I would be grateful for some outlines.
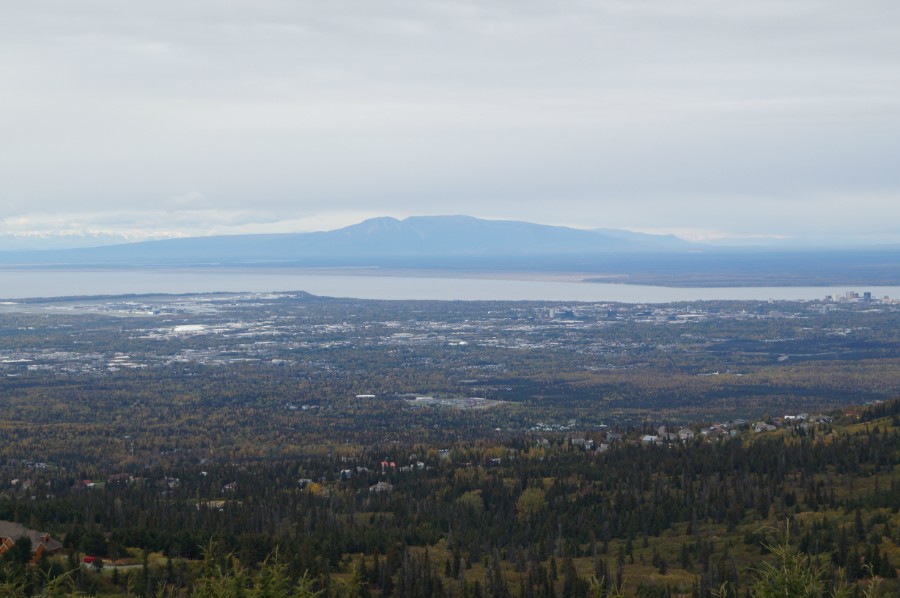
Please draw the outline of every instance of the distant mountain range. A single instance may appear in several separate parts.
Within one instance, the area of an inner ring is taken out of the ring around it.
[[[26,264],[186,264],[209,263],[226,264],[277,263],[317,266],[364,266],[395,265],[431,258],[442,260],[488,257],[492,259],[522,257],[601,254],[613,252],[646,252],[688,248],[690,244],[674,236],[650,235],[618,230],[585,230],[515,221],[494,221],[465,216],[435,216],[398,219],[388,217],[374,218],[334,231],[287,234],[263,234],[182,238],[75,249],[0,253],[0,262]]]
[[[415,276],[425,271],[536,273],[574,273],[589,281],[655,284],[674,286],[745,286],[900,285],[900,247],[841,249],[766,247],[730,248],[691,243],[670,235],[651,235],[619,230],[585,230],[523,222],[484,220],[466,216],[439,216],[435,217],[376,218],[333,231],[289,234],[264,234],[183,238],[75,249],[34,251],[0,251],[0,266],[9,269],[76,268],[180,268],[203,267],[228,268],[369,268]]]

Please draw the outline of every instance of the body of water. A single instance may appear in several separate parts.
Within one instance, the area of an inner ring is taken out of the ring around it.
[[[0,298],[7,300],[45,297],[166,293],[254,292],[303,291],[322,296],[368,299],[413,300],[530,300],[639,303],[660,303],[701,300],[805,300],[824,299],[826,295],[844,295],[847,291],[870,292],[876,299],[885,296],[900,298],[900,287],[765,287],[679,288],[655,286],[540,280],[515,280],[484,278],[423,277],[329,273],[317,273],[304,270],[163,269],[117,270],[0,270]]]

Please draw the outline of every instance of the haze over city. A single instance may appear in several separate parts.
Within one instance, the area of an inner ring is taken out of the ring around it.
[[[713,3],[693,0],[630,2],[392,2],[376,3],[190,2],[125,3],[100,0],[86,4],[51,1],[4,4],[0,13],[0,249],[43,248],[186,236],[330,230],[376,216],[459,214],[561,225],[676,234],[688,240],[721,242],[898,243],[900,123],[900,5],[890,1]]]

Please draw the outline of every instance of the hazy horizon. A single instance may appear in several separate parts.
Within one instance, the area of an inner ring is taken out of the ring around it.
[[[6,4],[0,9],[0,131],[0,249],[209,235],[334,230],[369,218],[461,213],[483,218],[676,235],[687,240],[732,244],[760,243],[863,244],[900,242],[900,173],[894,158],[900,151],[900,5],[886,0],[849,4],[835,0],[711,4],[694,0],[481,3],[428,0],[329,4],[258,1],[132,4],[102,0],[88,4],[50,1]]]
[[[331,232],[361,224],[371,219],[336,228],[305,231],[285,231],[277,233],[231,232],[211,232],[207,234],[192,235],[188,234],[140,235],[104,233],[96,234],[70,231],[62,233],[48,232],[33,232],[14,234],[0,234],[0,252],[23,252],[97,248],[151,241],[219,236],[236,236],[262,234],[302,234],[312,232]],[[863,249],[898,246],[900,242],[886,243],[870,238],[848,238],[832,237],[828,239],[756,236],[736,237],[724,237],[693,239],[690,235],[680,235],[663,231],[601,228],[592,228],[531,222],[535,224],[566,228],[578,231],[589,231],[604,234],[629,233],[660,236],[672,236],[700,247],[731,249],[752,248],[815,249],[852,248]],[[528,222],[509,219],[480,219],[488,221],[501,221]],[[397,220],[401,221],[422,216],[409,216]],[[436,215],[437,218],[448,216],[470,216],[466,215]],[[375,217],[375,219],[394,217]]]

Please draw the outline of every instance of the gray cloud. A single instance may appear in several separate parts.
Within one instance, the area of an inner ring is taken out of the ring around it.
[[[722,231],[738,234],[821,235],[848,228],[847,234],[887,234],[885,222],[898,221],[900,174],[893,160],[900,148],[900,5],[889,1],[714,2],[709,0],[571,1],[558,3],[413,1],[304,3],[261,1],[120,3],[109,0],[73,3],[61,0],[6,4],[0,11],[0,111],[0,217],[9,226],[55,227],[53,215],[63,215],[70,227],[140,229],[190,234],[343,223],[364,214],[466,213],[588,226]]]

